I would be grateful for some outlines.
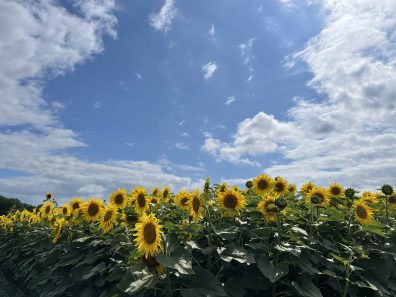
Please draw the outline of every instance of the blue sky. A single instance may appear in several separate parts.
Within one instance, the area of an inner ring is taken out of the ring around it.
[[[396,146],[395,101],[396,88],[395,37],[391,33],[396,26],[391,17],[396,7],[390,0],[374,8],[368,0],[355,4],[338,1],[294,1],[290,0],[254,1],[120,1],[112,0],[62,1],[39,0],[36,4],[4,0],[0,5],[0,48],[4,49],[0,57],[0,101],[5,108],[0,114],[0,138],[4,153],[0,158],[0,193],[36,204],[48,190],[63,199],[75,196],[107,195],[117,187],[170,185],[175,189],[196,187],[208,175],[216,182],[224,180],[239,184],[263,172],[282,176],[295,183],[311,180],[322,185],[337,181],[347,186],[372,189],[385,182],[392,183],[396,176],[395,156],[391,153]],[[371,121],[374,110],[381,120]]]

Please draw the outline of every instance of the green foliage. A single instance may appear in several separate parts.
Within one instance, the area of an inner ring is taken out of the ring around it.
[[[30,211],[34,209],[34,206],[22,202],[18,199],[14,198],[8,198],[1,195],[0,196],[0,215],[5,215],[11,211],[20,210],[26,209]]]

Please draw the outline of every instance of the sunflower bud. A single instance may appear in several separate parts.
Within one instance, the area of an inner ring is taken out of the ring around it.
[[[285,208],[287,207],[288,203],[284,198],[278,198],[277,200],[276,198],[275,204],[279,209],[281,211]]]
[[[354,196],[356,192],[355,191],[353,188],[347,188],[345,191],[345,196],[352,199]]]
[[[311,202],[314,204],[318,204],[319,202],[319,197],[315,196],[312,196],[311,198]]]
[[[253,182],[250,180],[248,180],[245,184],[245,186],[249,189],[253,187]]]
[[[385,184],[384,184],[381,189],[382,193],[386,195],[392,195],[393,191],[393,189],[391,185]]]

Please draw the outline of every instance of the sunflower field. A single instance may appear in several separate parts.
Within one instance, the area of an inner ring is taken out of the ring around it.
[[[336,183],[324,188],[307,181],[299,190],[282,177],[271,177],[263,173],[247,183],[244,189],[226,184],[211,184],[208,177],[201,189],[173,193],[169,187],[148,189],[139,186],[128,193],[125,189],[117,189],[106,201],[93,197],[86,200],[74,197],[68,204],[58,205],[53,193],[48,193],[42,205],[32,210],[17,210],[0,217],[0,269],[10,283],[16,284],[24,296],[181,296],[185,297],[218,296],[240,297],[245,296],[396,296],[396,196],[391,185],[384,185],[375,192],[359,192]]]

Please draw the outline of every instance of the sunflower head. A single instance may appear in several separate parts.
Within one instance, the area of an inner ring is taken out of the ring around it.
[[[191,193],[185,190],[181,190],[174,198],[174,202],[179,208],[187,210],[189,207],[191,195]]]
[[[246,205],[246,201],[245,199],[240,192],[233,189],[229,189],[217,196],[217,203],[219,207],[224,208],[230,209],[232,211],[227,211],[226,210],[225,215],[230,216],[234,216],[240,212],[245,206]]]
[[[66,204],[62,206],[61,209],[61,214],[64,216],[69,216],[71,212],[71,208],[70,205]]]
[[[104,204],[102,200],[97,198],[91,198],[83,204],[82,209],[82,213],[84,218],[87,222],[91,222],[95,221],[99,219],[102,213],[103,208],[103,204]]]
[[[157,186],[153,188],[151,192],[151,195],[156,196],[158,196],[160,193],[160,191],[158,187]]]
[[[356,200],[353,205],[355,213],[355,220],[359,222],[363,225],[367,225],[372,223],[373,219],[373,213],[372,208],[365,204],[364,201],[360,200]]]
[[[353,199],[356,193],[356,192],[352,187],[351,189],[350,187],[346,189],[344,193],[345,193],[345,196],[351,199]]]
[[[344,189],[341,185],[337,183],[334,183],[329,186],[328,191],[332,197],[340,198],[344,196]]]
[[[171,191],[169,187],[167,186],[165,186],[161,192],[161,195],[162,201],[166,203],[169,202],[170,197],[171,193]]]
[[[50,200],[53,196],[52,192],[50,192],[46,194],[45,200]]]
[[[205,179],[204,186],[204,192],[210,192],[210,177],[208,177]]]
[[[295,194],[297,188],[295,184],[289,184],[287,189],[288,193],[293,194]]]
[[[362,195],[361,199],[366,202],[374,203],[378,203],[377,198],[379,195],[378,193],[374,193],[366,191],[367,192],[363,192]]]
[[[52,215],[53,210],[54,206],[53,203],[48,201],[43,204],[40,209],[40,213],[42,214],[42,218],[46,218]],[[19,212],[18,213],[19,215]]]
[[[118,188],[118,190],[114,192],[110,195],[110,204],[111,204],[121,209],[124,209],[126,205],[127,201],[127,196],[126,191],[127,190]]]
[[[216,189],[216,194],[219,195],[221,193],[225,192],[229,188],[227,183],[226,182],[222,182]]]
[[[329,205],[330,199],[329,194],[327,190],[323,188],[317,187],[309,193],[308,197],[307,195],[306,203],[309,205],[321,206],[325,207]]]
[[[135,209],[137,213],[141,215],[142,214],[146,212],[149,208],[149,197],[147,196],[146,189],[142,187],[139,187],[134,190],[132,199],[135,203]]]
[[[267,193],[271,190],[272,190],[273,185],[273,181],[271,177],[269,175],[265,174],[262,174],[253,179],[253,188],[257,194],[262,194],[262,195]]]
[[[100,228],[102,233],[107,233],[113,229],[117,221],[117,214],[118,208],[116,205],[110,204],[105,207],[102,211],[101,216],[99,220],[99,226]]]
[[[200,196],[201,196],[199,190],[195,190],[197,191],[193,191],[190,197],[189,204],[190,215],[192,216],[195,222],[199,222],[202,217],[203,201]]]
[[[266,196],[262,201],[260,201],[257,207],[258,209],[263,215],[266,221],[271,222],[272,222],[276,221],[280,211],[276,204],[276,202],[275,197],[270,196]]]
[[[140,220],[135,226],[134,231],[135,229],[135,235],[134,233],[135,238],[134,240],[138,250],[140,253],[145,255],[145,257],[154,256],[159,253],[162,248],[162,242],[161,238],[162,234],[162,227],[157,219],[153,213],[148,215],[143,215]]]
[[[273,187],[272,191],[279,196],[281,196],[287,193],[288,188],[288,184],[286,180],[284,178],[280,177],[276,177],[273,182]]]
[[[381,188],[382,193],[385,195],[392,195],[393,193],[393,188],[392,186],[388,184],[384,184]]]
[[[253,186],[253,182],[251,180],[247,180],[249,181],[246,181],[245,185],[247,189],[251,189]]]
[[[72,198],[69,203],[71,210],[71,211],[74,216],[78,216],[82,207],[84,203],[84,201],[80,198]]]
[[[310,192],[314,190],[315,189],[315,185],[310,181],[304,184],[303,185],[300,189],[300,191],[301,195],[306,196],[310,194]]]

